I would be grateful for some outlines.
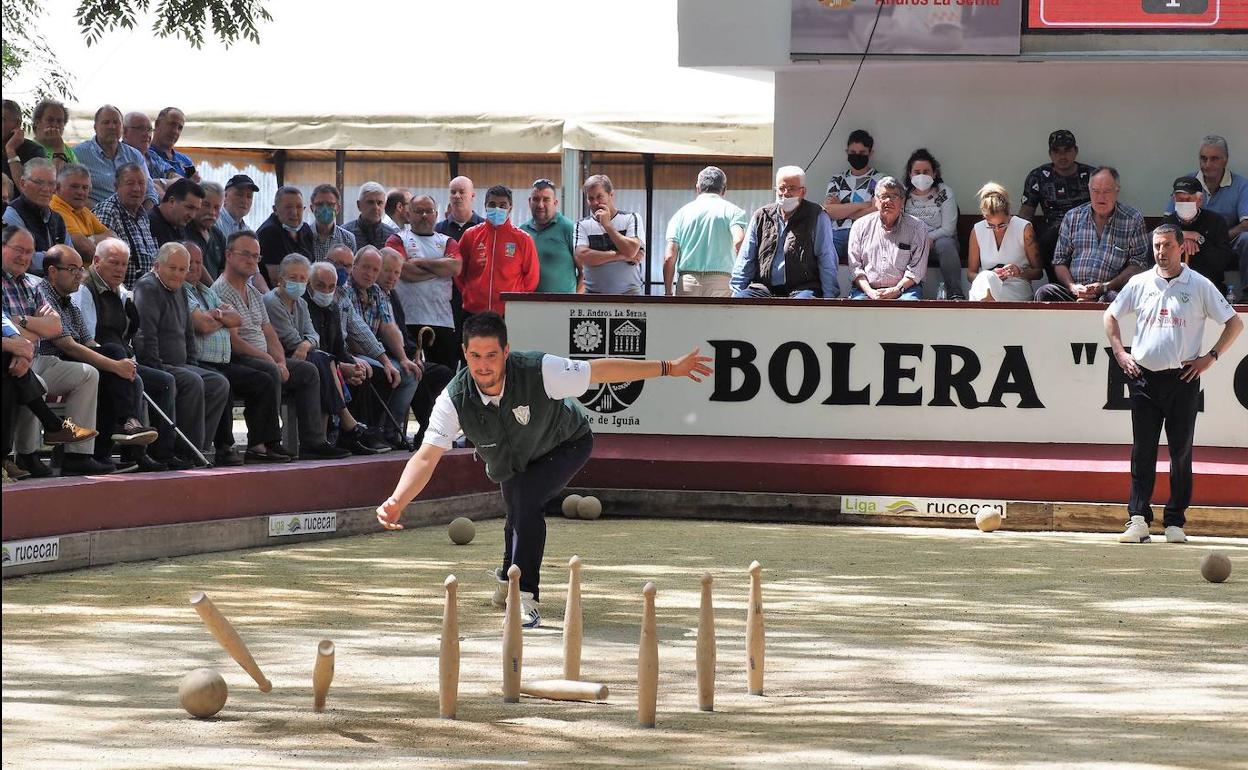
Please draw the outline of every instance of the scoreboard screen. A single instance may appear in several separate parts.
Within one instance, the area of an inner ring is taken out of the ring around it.
[[[1150,31],[1207,33],[1225,31],[1248,31],[1248,0],[1029,0],[1028,31],[1065,30],[1096,31]]]

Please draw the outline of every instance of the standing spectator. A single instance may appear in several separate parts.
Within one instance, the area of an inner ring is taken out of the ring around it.
[[[195,217],[205,196],[204,189],[198,184],[187,178],[179,178],[168,185],[161,203],[149,212],[149,224],[151,233],[159,246],[169,242],[180,242],[188,239],[188,226]]]
[[[14,183],[21,178],[25,163],[33,158],[42,158],[46,156],[41,146],[24,135],[22,110],[17,103],[4,98],[0,112],[5,156],[4,174]]]
[[[94,212],[104,226],[116,233],[129,247],[130,256],[124,283],[132,288],[139,278],[152,268],[159,245],[151,232],[150,218],[144,208],[146,182],[148,178],[145,169],[137,164],[127,163],[117,168],[115,180],[115,193],[94,208]]]
[[[1192,175],[1176,179],[1173,184],[1173,194],[1170,207],[1172,211],[1163,219],[1162,223],[1175,225],[1181,229],[1183,237],[1181,248],[1183,261],[1194,270],[1209,279],[1217,288],[1221,296],[1226,296],[1228,288],[1224,281],[1226,271],[1235,269],[1236,256],[1231,246],[1225,219],[1218,214],[1203,207],[1204,192],[1200,180]]]
[[[313,190],[310,201],[315,224],[313,231],[313,250],[312,261],[325,260],[331,248],[337,245],[345,245],[353,255],[356,250],[356,238],[351,232],[336,224],[336,219],[340,209],[340,196],[337,187],[331,184],[320,184]]]
[[[1087,204],[1091,200],[1089,188],[1095,167],[1077,162],[1078,148],[1075,136],[1068,130],[1062,129],[1051,132],[1048,141],[1050,163],[1034,168],[1026,177],[1019,216],[1031,222],[1036,229],[1040,255],[1050,282],[1058,281],[1053,260],[1061,225],[1066,214],[1076,207]],[[1037,218],[1037,208],[1044,215]]]
[[[929,255],[934,253],[938,260],[947,300],[964,300],[962,268],[957,239],[958,209],[952,188],[944,183],[940,164],[926,148],[920,148],[911,155],[906,164],[905,183],[907,195],[904,212],[921,220],[927,226]]]
[[[451,302],[454,278],[460,274],[462,266],[458,243],[449,236],[434,231],[438,206],[431,196],[421,195],[412,199],[408,210],[412,226],[389,237],[386,246],[406,255],[399,281],[392,292],[396,317],[401,309],[407,326],[408,337],[418,339],[421,326],[433,330],[434,340],[423,349],[427,360],[455,369],[459,357]]]
[[[103,225],[88,206],[92,182],[90,172],[85,166],[71,163],[63,165],[57,175],[57,192],[51,199],[50,208],[64,219],[69,240],[75,249],[83,258],[92,259],[98,242],[116,235]]]
[[[390,235],[398,232],[398,228],[385,224],[382,220],[386,199],[386,191],[378,182],[368,181],[361,186],[357,203],[358,217],[344,225],[345,229],[353,234],[358,248],[371,245],[378,249],[383,248]]]
[[[540,267],[533,242],[529,235],[511,224],[509,217],[512,206],[512,191],[504,185],[496,185],[487,190],[485,203],[486,221],[469,229],[459,242],[462,268],[455,280],[461,291],[465,316],[489,310],[503,314],[505,309],[501,294],[505,292],[533,292],[539,281]]]
[[[744,211],[725,199],[727,183],[725,173],[717,167],[709,166],[699,172],[695,187],[698,197],[678,210],[669,222],[667,230],[667,244],[663,267],[665,295],[672,296],[674,287],[679,296],[732,297],[730,279],[736,257],[744,240],[748,221]],[[676,283],[676,272],[681,276]]]
[[[133,341],[139,363],[169,372],[175,379],[176,402],[174,420],[187,439],[201,453],[209,452],[208,438],[215,433],[230,402],[230,383],[219,373],[197,365],[195,334],[183,285],[189,271],[189,253],[181,243],[169,242],[159,248],[153,269],[141,277],[134,286],[134,303],[138,313],[139,327]],[[173,451],[174,464],[181,467],[195,466],[195,460],[180,448]]]
[[[78,145],[74,151],[80,163],[89,169],[92,182],[90,202],[98,205],[114,193],[116,173],[121,166],[131,162],[146,169],[145,157],[136,149],[121,141],[122,131],[122,114],[114,105],[104,105],[96,111],[94,119],[94,137]],[[160,200],[153,182],[148,178],[147,183],[147,199],[155,206]]]
[[[282,259],[289,254],[296,253],[312,259],[314,252],[314,235],[311,227],[303,221],[304,209],[302,191],[293,186],[285,185],[280,188],[275,195],[272,213],[254,233],[260,244],[262,273],[266,286],[277,286],[278,269]]]
[[[185,178],[195,182],[200,182],[199,176],[191,159],[175,149],[185,125],[185,115],[179,108],[167,107],[158,112],[150,145],[147,151],[148,167],[153,178],[173,180]]]
[[[1143,216],[1139,211],[1118,201],[1120,186],[1118,171],[1110,167],[1102,167],[1093,173],[1089,189],[1092,200],[1069,211],[1062,221],[1052,263],[1059,282],[1046,284],[1035,292],[1037,301],[1095,301],[1110,302],[1131,277],[1147,268],[1149,256]]]
[[[52,99],[44,99],[36,105],[33,115],[33,124],[35,140],[43,150],[45,156],[52,160],[55,167],[58,172],[63,165],[78,162],[74,150],[64,143],[63,135],[68,119],[68,113],[63,103]]]
[[[220,184],[215,182],[203,182],[201,186],[205,194],[202,202],[185,229],[189,240],[198,246],[202,256],[201,266],[197,278],[210,285],[220,273],[224,264],[225,237],[215,226],[221,212],[223,190]]]
[[[735,264],[730,282],[734,297],[782,297],[802,299],[839,297],[838,262],[831,223],[817,204],[804,200],[806,192],[804,169],[796,166],[783,166],[776,172],[776,203],[761,207],[753,215]]]
[[[1129,522],[1118,542],[1137,543],[1150,541],[1149,526],[1153,518],[1151,500],[1155,481],[1158,441],[1164,425],[1170,460],[1170,496],[1165,507],[1163,522],[1167,543],[1185,543],[1185,513],[1192,496],[1192,448],[1195,424],[1200,407],[1200,376],[1226,354],[1243,329],[1243,323],[1209,280],[1183,265],[1181,258],[1182,231],[1176,226],[1163,224],[1152,233],[1152,244],[1156,267],[1130,279],[1104,314],[1103,322],[1116,361],[1129,379],[1133,442],[1131,461],[1131,490],[1128,507]],[[1136,322],[1135,341],[1129,354],[1121,338],[1120,319],[1135,314]],[[1224,327],[1208,352],[1202,354],[1205,323],[1209,320]]]
[[[575,261],[575,224],[559,212],[555,186],[550,179],[538,179],[533,183],[529,199],[531,219],[520,227],[533,238],[540,265],[540,276],[536,291],[540,293],[574,293],[583,290],[580,270]]]
[[[56,184],[56,174],[52,162],[44,158],[34,158],[26,163],[20,185],[21,193],[4,212],[2,222],[26,229],[34,238],[35,250],[30,268],[35,274],[42,274],[43,256],[52,246],[68,242],[68,233],[63,218],[50,207]]]
[[[833,223],[833,234],[835,250],[838,255],[847,254],[850,231],[854,221],[877,211],[874,196],[876,183],[882,176],[871,163],[874,152],[874,140],[870,133],[862,129],[856,129],[850,133],[847,140],[846,153],[849,168],[841,174],[832,177],[828,183],[823,206]]]
[[[969,298],[974,301],[1028,301],[1032,299],[1031,281],[1041,278],[1044,274],[1041,265],[1033,226],[1027,220],[1011,215],[1008,194],[1004,187],[995,182],[988,182],[978,192],[981,213],[984,218],[974,226],[969,246],[967,276],[971,283]]]
[[[448,204],[446,217],[435,224],[435,231],[448,236],[459,242],[467,230],[486,221],[474,211],[475,189],[472,180],[465,176],[456,176],[448,185]]]
[[[577,223],[575,238],[575,258],[582,270],[586,292],[592,294],[612,294],[635,295],[643,293],[643,280],[640,266],[645,256],[644,228],[640,215],[634,212],[620,211],[615,207],[613,185],[606,175],[598,174],[588,178],[582,188],[590,209],[590,215]]]
[[[222,207],[216,226],[221,232],[223,236],[227,237],[240,229],[249,229],[244,220],[251,211],[254,193],[259,191],[258,185],[248,176],[244,174],[238,174],[231,177],[226,183]]]
[[[1236,254],[1241,285],[1238,302],[1248,302],[1248,178],[1228,170],[1229,148],[1226,138],[1216,135],[1208,135],[1202,139],[1199,155],[1199,173],[1190,174],[1199,180],[1204,194],[1203,208],[1222,216],[1226,223],[1232,250]],[[1174,211],[1173,203],[1166,211]]]
[[[410,225],[408,210],[413,195],[408,189],[396,188],[389,191],[386,195],[382,221],[386,226],[395,228],[396,231],[402,230]]]
[[[928,263],[929,245],[926,224],[902,211],[904,188],[894,177],[884,176],[876,185],[875,199],[878,211],[855,222],[850,231],[848,262],[852,272],[850,299],[893,300],[922,300],[922,280]]]
[[[52,396],[65,395],[68,418],[62,421],[60,430],[45,433],[43,443],[74,443],[73,447],[67,449],[62,468],[62,474],[75,475],[112,472],[114,466],[97,462],[93,457],[96,417],[98,372],[90,366],[45,355],[34,355],[28,367],[42,382],[47,394]],[[9,225],[3,231],[3,315],[28,335],[43,340],[55,339],[63,334],[61,319],[52,307],[39,301],[37,287],[40,280],[28,272],[34,251],[34,242],[28,231]],[[27,410],[19,414],[16,425],[15,446],[17,465],[34,477],[48,477],[52,471],[34,455],[40,444],[39,429],[41,422],[45,430],[53,428],[46,415]]]

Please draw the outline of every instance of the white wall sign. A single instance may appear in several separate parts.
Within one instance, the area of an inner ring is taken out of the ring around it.
[[[508,299],[509,340],[514,350],[537,350],[578,358],[612,356],[673,359],[697,345],[713,359],[714,375],[701,384],[673,378],[593,387],[582,399],[596,432],[615,433],[1057,443],[1131,443],[1127,380],[1109,353],[1098,309],[971,307],[943,303],[884,307],[845,302],[811,302],[807,304],[695,303],[649,299],[598,302],[575,299]],[[1248,447],[1248,344],[1243,339],[1202,377],[1203,409],[1196,428],[1197,445]],[[1210,347],[1222,327],[1207,324],[1204,350]],[[1128,319],[1122,331],[1129,341],[1134,326]]]
[[[269,537],[280,536],[303,535],[336,531],[336,512],[321,512],[319,513],[310,513],[279,515],[269,516]]]
[[[21,540],[2,543],[2,561],[3,567],[12,567],[30,563],[55,561],[59,559],[59,537]]]

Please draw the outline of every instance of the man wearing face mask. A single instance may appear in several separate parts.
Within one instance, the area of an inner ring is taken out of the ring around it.
[[[797,166],[783,166],[776,172],[776,203],[763,206],[753,214],[729,281],[735,298],[781,297],[799,299],[836,298],[841,295],[837,276],[838,256],[834,243],[831,222],[818,205],[805,199],[805,171]]]
[[[360,215],[356,219],[346,223],[344,227],[353,234],[358,248],[371,245],[378,249],[383,248],[388,237],[398,232],[398,228],[384,223],[383,218],[386,199],[386,189],[374,180],[361,185],[357,206]]]
[[[532,238],[528,234],[511,224],[509,217],[513,201],[512,191],[504,185],[495,185],[486,192],[485,222],[466,231],[459,243],[463,269],[454,279],[462,294],[465,317],[490,310],[503,315],[505,309],[501,294],[505,292],[534,292],[540,277],[540,265]]]
[[[866,130],[858,129],[851,132],[847,141],[846,152],[849,168],[843,173],[832,177],[828,184],[823,206],[833,223],[834,246],[838,254],[846,254],[850,230],[855,221],[875,211],[874,194],[876,184],[881,176],[872,165],[874,139]]]
[[[314,252],[314,236],[311,227],[303,221],[304,207],[302,193],[297,187],[287,185],[280,188],[275,195],[273,212],[257,230],[255,236],[259,241],[261,253],[260,273],[264,276],[266,286],[280,286],[278,275],[280,262],[289,254],[298,253],[312,260]]]
[[[204,188],[189,179],[178,179],[168,186],[161,203],[149,212],[149,225],[151,233],[159,246],[171,242],[180,242],[188,239],[187,227],[196,215],[205,196]]]
[[[356,249],[356,238],[350,231],[336,224],[336,218],[339,212],[340,195],[337,188],[330,184],[320,184],[313,190],[310,201],[315,223],[313,231],[313,261],[325,260],[330,250],[334,247],[340,245],[346,246],[353,254]]]
[[[1181,253],[1183,262],[1193,270],[1209,279],[1218,289],[1220,296],[1226,296],[1227,287],[1224,281],[1226,271],[1234,270],[1236,258],[1232,249],[1225,220],[1219,215],[1203,207],[1203,189],[1198,178],[1186,176],[1175,180],[1173,184],[1173,211],[1163,219],[1162,224],[1174,225],[1182,231]]]

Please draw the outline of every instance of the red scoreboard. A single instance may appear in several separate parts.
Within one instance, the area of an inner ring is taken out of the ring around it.
[[[1213,32],[1233,30],[1248,30],[1248,0],[1029,0],[1028,29],[1033,30],[1095,30],[1193,32]]]

